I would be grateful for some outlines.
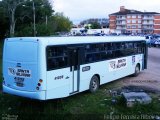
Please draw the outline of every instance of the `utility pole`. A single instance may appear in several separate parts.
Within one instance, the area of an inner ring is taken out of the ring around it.
[[[46,14],[46,27],[48,23],[48,16]]]
[[[35,18],[35,6],[34,1],[32,1],[33,3],[33,7],[32,5],[33,9],[33,23],[34,21],[33,25],[34,23],[34,29],[33,27],[34,31],[34,38],[36,35],[36,31]]]

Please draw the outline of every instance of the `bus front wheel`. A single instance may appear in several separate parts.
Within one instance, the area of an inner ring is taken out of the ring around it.
[[[138,74],[140,73],[140,65],[138,63],[135,68],[135,72],[134,75],[135,77],[139,75]]]
[[[90,92],[93,93],[97,91],[99,87],[99,78],[98,77],[94,75],[91,79],[89,89]]]

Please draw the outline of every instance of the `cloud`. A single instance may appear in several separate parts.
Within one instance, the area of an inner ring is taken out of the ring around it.
[[[133,9],[142,11],[146,10],[147,11],[156,12],[160,12],[159,8],[160,2],[160,0],[98,0],[100,1],[96,0],[54,0],[53,6],[54,4],[54,10],[57,12],[62,12],[67,16],[73,21],[83,20],[89,18],[108,18],[108,14],[110,14],[119,11],[119,7],[121,6],[125,6],[128,9]]]

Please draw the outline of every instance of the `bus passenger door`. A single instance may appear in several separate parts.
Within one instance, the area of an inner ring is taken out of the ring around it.
[[[68,61],[69,59],[69,63],[71,75],[70,88],[70,94],[73,94],[79,91],[79,87],[80,73],[80,66],[81,56],[80,52],[81,54],[80,50],[81,52],[81,47],[72,47],[68,48],[69,57]]]

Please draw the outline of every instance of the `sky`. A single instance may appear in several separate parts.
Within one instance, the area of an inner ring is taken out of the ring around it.
[[[141,11],[154,12],[159,12],[160,14],[160,0],[51,0],[52,2],[53,8],[55,11],[56,12],[63,12],[65,16],[69,17],[71,21],[75,24],[77,24],[81,21],[91,18],[108,18],[108,15],[115,12],[118,12],[120,8],[120,6],[125,6],[126,9],[132,9]]]

